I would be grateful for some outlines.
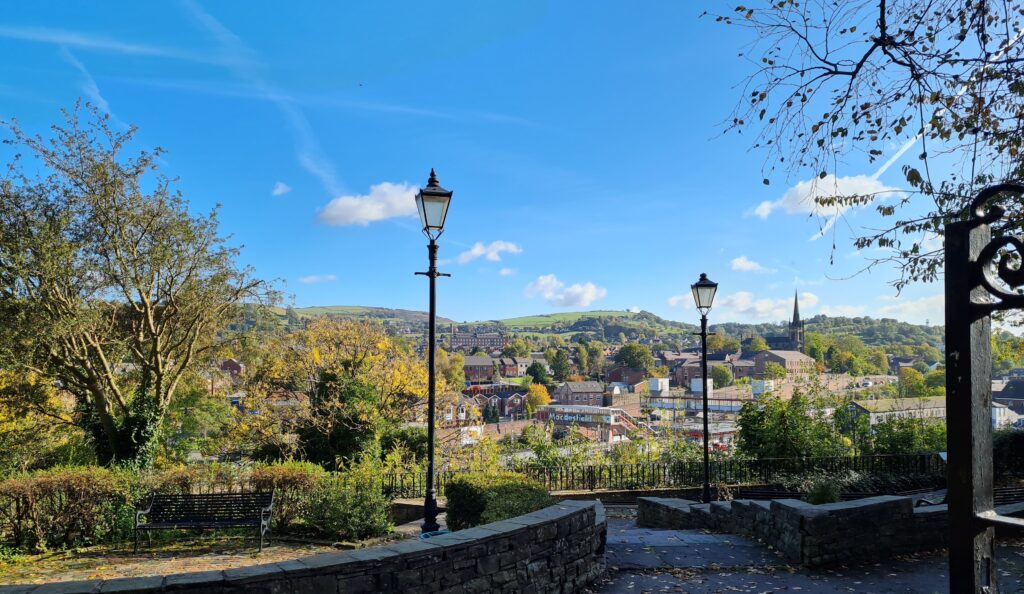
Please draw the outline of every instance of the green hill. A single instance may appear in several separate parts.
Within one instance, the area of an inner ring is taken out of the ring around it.
[[[389,322],[411,324],[426,324],[428,320],[428,313],[421,311],[377,307],[332,305],[333,306],[318,306],[298,308],[287,308],[275,307],[270,310],[286,322],[290,310],[300,319],[309,319],[321,317],[335,317],[359,319],[372,319],[384,322]],[[453,321],[438,315],[437,324],[449,324]]]

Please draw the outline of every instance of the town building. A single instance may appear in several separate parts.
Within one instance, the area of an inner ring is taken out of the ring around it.
[[[647,374],[646,370],[641,368],[633,368],[620,365],[607,371],[605,378],[606,382],[619,382],[632,385],[642,382],[646,378]]]
[[[472,383],[481,383],[490,382],[494,379],[495,371],[495,360],[488,356],[466,356],[464,359],[464,372],[467,382]]]
[[[770,362],[776,363],[784,368],[790,376],[799,375],[804,375],[814,372],[816,364],[815,360],[802,352],[789,350],[771,350],[758,353],[753,357],[754,365],[754,376],[758,378],[764,378],[766,365]]]
[[[562,404],[594,406],[603,406],[605,388],[602,383],[594,381],[585,381],[583,382],[566,382],[556,388],[552,395],[553,401]]]
[[[794,300],[793,317],[789,325],[789,331],[788,336],[766,336],[765,340],[770,349],[776,350],[797,351],[803,351],[805,340],[805,332],[804,323],[800,317],[798,305],[798,296],[795,290],[794,295]]]
[[[850,405],[855,416],[867,415],[871,426],[890,419],[921,419],[946,420],[946,398],[942,397],[906,398],[899,398],[855,401]]]
[[[453,324],[450,336],[450,345],[452,350],[463,350],[482,349],[488,351],[499,351],[505,348],[508,344],[510,339],[508,335],[501,333],[464,333],[456,332]]]

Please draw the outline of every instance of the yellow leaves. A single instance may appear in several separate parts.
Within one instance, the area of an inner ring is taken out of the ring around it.
[[[311,353],[314,363],[318,365],[322,365],[322,358],[320,354],[319,348],[314,347]]]

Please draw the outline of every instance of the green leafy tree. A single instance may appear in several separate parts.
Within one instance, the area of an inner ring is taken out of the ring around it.
[[[526,369],[526,376],[530,378],[531,383],[538,384],[548,384],[550,381],[545,366],[539,361],[535,361]]]
[[[590,353],[586,344],[577,344],[575,351],[580,373],[584,375],[587,375],[591,373],[590,364]]]
[[[765,364],[764,371],[764,379],[777,380],[785,379],[788,374],[787,369],[780,364],[770,361]]]
[[[502,357],[528,357],[530,354],[530,345],[524,338],[516,337],[511,339],[502,352]]]
[[[709,372],[710,376],[713,380],[713,384],[714,388],[723,388],[732,385],[734,380],[733,374],[729,368],[723,365],[711,365]]]
[[[557,381],[566,381],[572,372],[571,364],[567,354],[563,349],[557,349],[552,351],[547,359],[552,371],[553,378]]]
[[[833,422],[824,413],[821,406],[816,405],[802,392],[796,391],[788,402],[770,394],[758,401],[744,404],[738,416],[738,427],[737,446],[742,455],[757,458],[819,456],[836,456],[850,454],[853,446],[852,440],[843,436]]]
[[[870,453],[891,455],[900,454],[914,454],[935,453],[945,451],[947,443],[946,424],[940,421],[925,419],[908,419],[888,419],[874,425],[871,440]]]
[[[236,264],[237,250],[226,245],[218,233],[216,215],[194,216],[168,179],[155,174],[162,154],[159,150],[126,156],[123,149],[131,144],[136,131],[116,132],[95,108],[65,113],[65,123],[53,127],[51,139],[30,135],[7,123],[16,149],[28,151],[41,170],[37,176],[26,171],[24,163],[15,159],[0,182],[0,319],[4,320],[0,341],[0,367],[35,371],[59,384],[76,399],[81,412],[75,419],[89,434],[100,463],[129,462],[146,466],[152,461],[164,417],[185,374],[217,348],[229,324],[241,321],[244,302],[267,294],[266,285]]]
[[[769,346],[763,337],[759,336],[754,336],[751,340],[746,350],[751,353],[756,353],[765,351],[769,350]]]
[[[614,359],[616,363],[632,368],[647,369],[654,367],[655,360],[650,350],[647,346],[635,343],[630,343],[621,347]]]
[[[900,397],[920,397],[925,395],[925,385],[924,376],[914,368],[905,367],[900,369],[898,379],[898,387]]]

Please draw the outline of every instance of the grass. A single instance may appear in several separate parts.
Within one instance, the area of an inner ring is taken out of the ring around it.
[[[563,312],[504,319],[498,321],[509,327],[532,328],[540,328],[557,323],[572,323],[586,317],[598,317],[633,318],[635,314],[628,311],[599,310],[586,312]]]

